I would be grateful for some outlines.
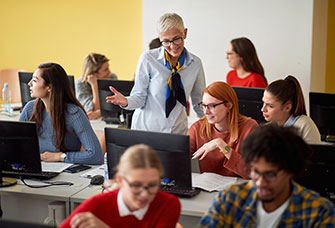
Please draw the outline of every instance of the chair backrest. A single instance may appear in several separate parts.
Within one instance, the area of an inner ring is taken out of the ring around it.
[[[14,103],[19,103],[21,102],[20,89],[19,83],[18,72],[24,72],[27,70],[19,69],[4,69],[0,70],[0,87],[2,90],[4,83],[6,83],[7,82],[11,91],[11,102]]]

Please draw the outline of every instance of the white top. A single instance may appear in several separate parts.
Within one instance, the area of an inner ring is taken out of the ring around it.
[[[299,132],[301,137],[303,138],[306,143],[311,144],[320,144],[321,142],[321,136],[317,127],[313,121],[310,117],[305,115],[301,115],[298,120],[297,120],[293,126],[297,128]]]
[[[118,193],[117,200],[118,208],[120,216],[121,217],[129,215],[134,215],[138,220],[142,220],[146,213],[149,207],[149,204],[145,207],[132,212],[133,211],[130,211],[124,202],[122,195],[122,191],[120,190]]]
[[[128,106],[122,108],[135,111],[133,115],[131,129],[154,131],[181,134],[185,134],[188,128],[186,111],[184,106],[178,102],[167,118],[165,112],[166,92],[167,82],[172,72],[165,66],[164,47],[150,50],[143,53],[139,59],[137,67],[134,86],[131,92],[130,96],[126,97],[128,101]],[[187,101],[191,97],[193,108],[199,118],[203,116],[203,111],[197,104],[201,102],[202,96],[202,92],[205,88],[205,80],[203,67],[200,59],[186,50],[186,57],[184,66],[179,73],[183,84]]]
[[[281,206],[274,211],[269,213],[266,212],[263,208],[263,206],[261,200],[258,200],[257,205],[257,219],[256,217],[257,228],[274,228],[278,225],[281,216],[287,207],[288,207],[290,198],[284,202]]]

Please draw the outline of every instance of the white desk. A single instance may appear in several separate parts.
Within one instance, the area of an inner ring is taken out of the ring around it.
[[[18,121],[20,116],[20,112],[18,111],[14,111],[12,115],[10,115],[4,112],[0,111],[0,120],[5,120]]]
[[[53,201],[58,201],[65,202],[66,208],[66,216],[70,215],[70,200],[72,195],[86,188],[89,184],[90,179],[78,177],[81,173],[72,174],[68,173],[61,173],[56,177],[51,179],[50,181],[68,181],[75,184],[71,186],[54,186],[43,188],[32,188],[25,186],[22,182],[18,180],[18,184],[8,187],[0,188],[1,203],[1,207],[3,211],[3,218],[24,221],[42,223],[48,215],[48,204]],[[33,185],[43,185],[43,183],[30,180],[26,180],[27,183]]]

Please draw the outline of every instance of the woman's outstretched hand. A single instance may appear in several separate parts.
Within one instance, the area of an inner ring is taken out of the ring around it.
[[[124,107],[128,105],[128,101],[121,93],[117,91],[114,87],[110,86],[109,88],[114,94],[115,95],[106,97],[106,102],[108,103],[112,103],[116,105],[119,105]]]

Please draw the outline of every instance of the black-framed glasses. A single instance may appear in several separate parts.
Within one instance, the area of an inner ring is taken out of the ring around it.
[[[161,41],[161,45],[164,47],[169,47],[171,44],[172,43],[175,45],[180,45],[182,42],[182,37],[177,37],[172,40],[165,40]]]
[[[215,109],[216,106],[223,104],[228,103],[228,101],[224,101],[216,104],[203,104],[202,102],[198,104],[200,107],[201,108],[204,110],[207,109],[211,110],[211,111]]]
[[[278,175],[278,174],[281,170],[281,169],[276,172],[270,171],[262,173],[261,173],[254,169],[251,169],[250,176],[251,179],[253,180],[257,180],[261,177],[267,182],[271,182],[275,181]]]
[[[140,183],[131,183],[124,177],[122,177],[127,183],[131,190],[134,195],[138,195],[141,194],[142,191],[145,190],[149,193],[147,194],[156,194],[159,189],[159,182],[151,183],[146,186],[144,186]]]

